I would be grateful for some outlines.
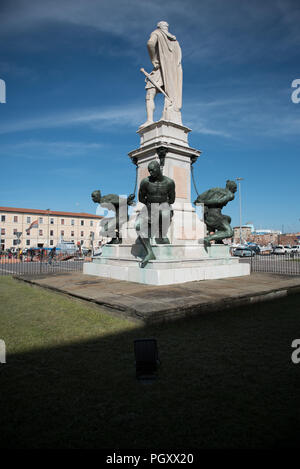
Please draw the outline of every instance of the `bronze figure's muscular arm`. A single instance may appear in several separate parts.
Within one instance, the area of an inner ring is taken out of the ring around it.
[[[175,193],[175,184],[173,180],[171,179],[169,179],[168,190],[168,202],[169,204],[173,204],[175,201],[176,194]]]
[[[147,179],[149,178],[146,178],[141,181],[141,182],[138,195],[138,200],[142,203],[146,205],[148,205],[148,199],[147,195],[148,191],[147,189],[148,183],[147,185],[148,180]]]

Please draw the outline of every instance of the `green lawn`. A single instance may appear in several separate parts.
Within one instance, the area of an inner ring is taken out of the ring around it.
[[[275,302],[257,304],[240,309],[202,315],[197,318],[157,326],[145,327],[103,313],[95,307],[3,276],[0,280],[0,339],[5,340],[7,348],[7,363],[0,365],[0,414],[1,422],[0,447],[5,448],[218,448],[267,448],[292,447],[300,444],[300,366],[291,362],[292,340],[300,337],[299,295],[289,296]],[[142,384],[135,379],[133,344],[134,338],[157,337],[162,364],[157,380],[151,384]]]

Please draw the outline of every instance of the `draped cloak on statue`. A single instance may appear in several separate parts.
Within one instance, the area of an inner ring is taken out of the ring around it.
[[[152,32],[148,44],[148,49],[152,62],[155,60],[159,61],[160,65],[160,69],[153,71],[151,74],[156,83],[161,84],[164,90],[173,102],[174,110],[179,111],[182,106],[182,70],[181,59],[182,55],[180,46],[175,36],[160,29],[157,29]],[[155,46],[155,50],[154,55],[151,46]],[[147,88],[152,86],[148,81]],[[166,102],[167,107],[171,105]]]

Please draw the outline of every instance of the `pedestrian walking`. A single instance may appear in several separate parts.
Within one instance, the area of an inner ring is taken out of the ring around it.
[[[51,265],[56,254],[56,247],[53,247],[50,252],[48,258],[48,264]]]

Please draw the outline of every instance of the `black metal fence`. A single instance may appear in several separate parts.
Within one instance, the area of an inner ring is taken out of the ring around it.
[[[53,259],[48,255],[42,255],[38,253],[33,256],[29,255],[24,256],[7,254],[0,255],[0,275],[33,275],[52,274],[60,272],[70,272],[74,271],[83,272],[83,263],[91,260],[90,256],[82,256],[77,253],[72,255],[60,254],[56,255]],[[296,253],[286,254],[280,255],[256,255],[251,258],[251,272],[262,272],[289,275],[300,275],[300,254]],[[245,257],[242,261],[246,261]]]
[[[286,253],[275,255],[276,254],[266,255],[256,255],[251,258],[251,272],[260,272],[273,273],[287,275],[300,275],[300,253]]]
[[[18,255],[9,255],[5,254],[0,256],[0,275],[29,275],[52,274],[59,272],[66,272],[77,271],[79,272],[83,270],[83,263],[91,260],[90,257],[86,257],[78,255],[68,255],[60,254],[52,258],[50,256],[37,254],[33,256],[31,255],[22,256]]]

